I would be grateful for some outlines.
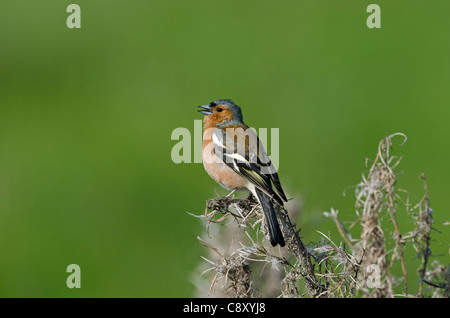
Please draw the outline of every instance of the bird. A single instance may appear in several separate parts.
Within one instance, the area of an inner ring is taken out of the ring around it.
[[[237,190],[249,190],[251,195],[255,197],[261,206],[268,231],[271,245],[285,247],[285,241],[278,222],[275,210],[274,200],[283,207],[283,203],[288,201],[281,185],[277,172],[258,137],[255,132],[244,123],[241,108],[230,99],[217,99],[208,104],[198,106],[198,112],[204,114],[204,129],[202,147],[202,159],[204,168],[211,178],[224,188],[233,192]]]

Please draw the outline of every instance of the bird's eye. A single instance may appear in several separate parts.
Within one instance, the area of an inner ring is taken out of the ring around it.
[[[217,112],[222,112],[223,110],[223,108],[219,108],[221,107],[217,108]]]

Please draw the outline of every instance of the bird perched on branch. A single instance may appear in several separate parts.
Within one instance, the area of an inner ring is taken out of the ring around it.
[[[262,208],[269,233],[271,246],[284,246],[285,242],[277,219],[273,200],[282,205],[287,199],[281,186],[277,173],[257,135],[244,123],[241,108],[229,99],[214,100],[207,105],[201,105],[199,112],[205,115],[204,120],[204,131],[202,149],[202,156],[204,167],[208,174],[223,187],[229,190],[238,190],[247,189],[256,197]]]

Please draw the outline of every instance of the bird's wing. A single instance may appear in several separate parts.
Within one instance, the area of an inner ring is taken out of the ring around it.
[[[215,153],[234,171],[249,181],[258,188],[282,204],[282,200],[287,201],[286,197],[282,188],[276,171],[262,144],[256,134],[245,125],[231,127],[220,129],[216,129],[212,134]],[[272,183],[275,187],[278,193],[273,190]]]

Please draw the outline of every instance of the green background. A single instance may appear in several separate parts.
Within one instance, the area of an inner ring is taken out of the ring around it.
[[[263,1],[259,0],[197,1],[153,1],[76,0],[81,8],[82,29],[68,29],[66,8],[72,1],[41,0],[31,1],[1,0],[0,9],[0,297],[194,297],[194,288],[190,281],[204,249],[195,238],[202,233],[200,222],[184,212],[203,213],[205,200],[215,195],[214,188],[222,194],[226,193],[205,173],[201,164],[173,164],[170,150],[178,142],[170,139],[176,127],[186,127],[193,133],[194,120],[202,118],[195,107],[220,98],[231,98],[243,108],[244,119],[250,127],[280,128],[280,177],[288,195],[304,203],[298,219],[305,242],[317,241],[320,237],[316,230],[329,234],[337,241],[341,240],[332,221],[321,216],[332,207],[339,209],[342,220],[354,220],[354,197],[352,187],[360,181],[366,157],[374,158],[379,140],[389,134],[400,131],[408,135],[408,142],[400,149],[398,139],[394,144],[394,154],[403,155],[398,186],[409,191],[412,203],[417,202],[423,194],[420,172],[426,174],[437,228],[444,233],[433,232],[433,253],[447,255],[439,260],[448,264],[448,228],[442,225],[448,217],[450,138],[450,46],[449,1],[376,1],[381,7],[381,29],[368,29],[366,7],[374,1]],[[81,266],[81,289],[68,289],[66,267],[74,263]],[[419,263],[410,251],[407,259],[412,281]],[[403,212],[399,212],[400,226],[404,232],[413,226]]]

